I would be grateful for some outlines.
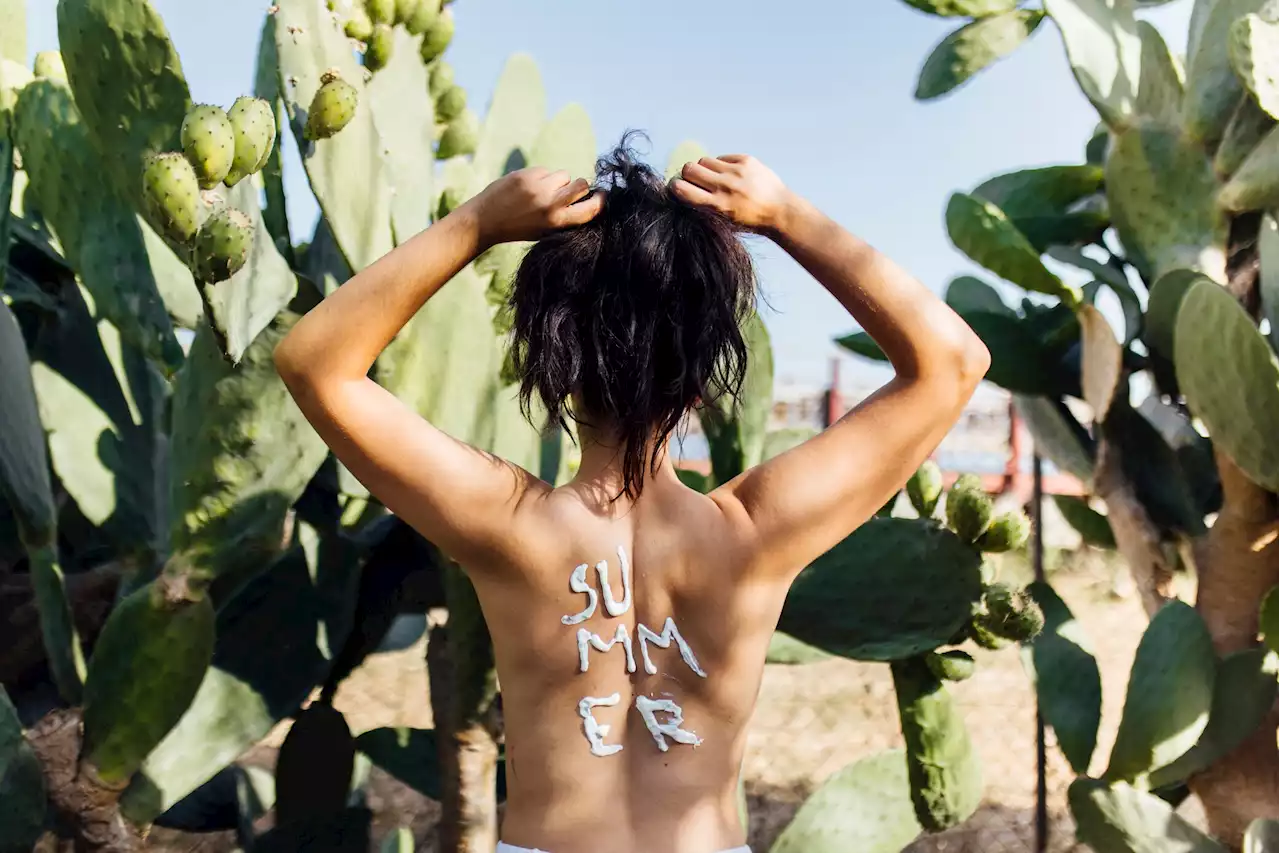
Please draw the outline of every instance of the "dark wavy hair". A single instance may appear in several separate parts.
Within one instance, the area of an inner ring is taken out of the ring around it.
[[[637,133],[631,132],[596,164],[596,187],[606,193],[603,211],[588,224],[551,234],[536,243],[524,257],[514,278],[508,305],[513,317],[512,363],[520,380],[520,398],[525,417],[530,417],[532,399],[539,398],[554,422],[567,429],[567,418],[617,435],[622,459],[623,494],[633,498],[640,494],[647,473],[656,471],[660,451],[687,411],[698,403],[726,393],[736,399],[746,370],[747,348],[740,326],[755,306],[756,280],[753,263],[734,223],[717,212],[688,205],[675,196],[660,174],[639,160],[631,144]]]

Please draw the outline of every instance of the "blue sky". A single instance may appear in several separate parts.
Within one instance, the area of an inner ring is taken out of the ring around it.
[[[924,16],[897,0],[807,0],[784,4],[754,0],[648,0],[456,0],[457,36],[447,55],[475,106],[484,105],[508,54],[530,52],[540,64],[551,112],[574,100],[588,108],[601,147],[617,140],[626,128],[644,129],[652,139],[651,161],[661,168],[670,150],[683,139],[697,139],[714,153],[744,152],[755,155],[836,220],[899,262],[935,291],[973,266],[949,245],[941,220],[948,193],[971,187],[989,175],[1018,168],[1081,161],[1085,141],[1098,119],[1072,81],[1056,28],[1047,20],[1019,51],[944,99],[920,105],[911,98],[918,69],[932,47],[960,22]],[[251,89],[259,28],[268,0],[152,0],[170,28],[196,101],[228,104]],[[856,327],[842,308],[779,249],[761,240],[753,246],[769,306],[764,315],[773,336],[778,381],[823,383],[838,349],[831,339]],[[56,48],[55,0],[28,0],[29,52]],[[1176,51],[1184,49],[1191,0],[1178,1],[1146,13]],[[287,180],[297,239],[308,237],[316,211],[295,160]],[[865,364],[850,357],[842,368],[846,376]]]

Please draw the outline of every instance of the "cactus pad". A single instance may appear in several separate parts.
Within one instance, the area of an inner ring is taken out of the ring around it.
[[[963,681],[972,676],[976,668],[976,663],[971,655],[961,650],[948,650],[940,652],[931,652],[924,656],[925,662],[932,673],[939,679],[946,681]]]
[[[24,736],[21,721],[4,688],[0,685],[0,801],[5,805],[0,811],[0,848],[8,853],[32,850],[43,833],[46,813],[46,784],[42,766]]]
[[[753,312],[743,324],[742,331],[748,354],[745,377],[735,400],[713,387],[711,397],[699,411],[699,418],[708,443],[713,475],[718,483],[728,482],[761,460],[771,404],[774,381],[774,366],[771,342],[767,327],[757,313]]]
[[[1086,243],[1098,238],[1110,222],[1106,213],[1087,207],[1079,208],[1080,203],[1100,192],[1103,175],[1101,167],[1090,165],[1072,165],[1028,169],[1000,175],[985,181],[972,191],[971,196],[990,202],[998,207],[1037,250],[1043,251],[1052,245]]]
[[[407,30],[410,34],[417,36],[424,35],[437,21],[441,13],[442,5],[440,0],[417,0],[411,16],[404,22]]]
[[[1222,2],[1200,4],[1192,18],[1192,31],[1188,41],[1187,84],[1184,104],[1183,129],[1189,140],[1204,150],[1212,151],[1217,145],[1232,113],[1245,95],[1245,89],[1232,66],[1229,47],[1232,25],[1246,13],[1260,11],[1266,5],[1265,0],[1231,0]]]
[[[907,770],[916,817],[927,831],[941,831],[963,822],[975,812],[982,798],[983,788],[981,766],[972,744],[962,715],[943,684],[923,659],[915,658],[891,663],[891,668],[907,756]]]
[[[225,179],[231,168],[235,153],[235,135],[227,115],[220,107],[209,105],[196,105],[184,118],[181,128],[181,143],[184,152],[195,170],[201,189],[211,189]]]
[[[45,432],[38,413],[31,363],[20,327],[9,306],[0,300],[0,493],[16,519],[20,537],[30,547],[41,547],[56,543],[56,510],[48,466]]]
[[[344,716],[330,705],[316,702],[299,714],[281,746],[276,767],[276,814],[280,823],[287,824],[323,818],[344,808],[349,793],[354,766],[356,745]]]
[[[225,180],[228,186],[232,187],[242,179],[261,170],[265,165],[272,152],[275,143],[277,131],[274,109],[265,99],[243,96],[237,99],[227,114],[233,130],[235,145],[232,167]]]
[[[394,189],[391,205],[392,230],[397,244],[405,242],[429,226],[432,203],[435,165],[431,153],[436,117],[432,103],[424,94],[428,84],[428,71],[415,55],[413,38],[402,29],[397,29],[394,57],[389,65],[371,80],[366,91],[370,110],[381,141],[389,179]],[[406,97],[405,93],[414,93],[413,97]]]
[[[992,501],[982,488],[981,482],[975,475],[967,474],[959,477],[947,494],[945,510],[948,525],[963,542],[974,543],[990,523],[992,512]]]
[[[1221,209],[1235,214],[1264,209],[1274,205],[1280,186],[1280,128],[1273,126],[1270,132],[1261,139],[1218,193],[1217,202]]]
[[[1014,52],[1035,30],[1045,15],[1038,10],[1009,10],[969,23],[950,34],[934,48],[921,69],[915,92],[916,100],[930,100],[954,90],[984,69]]]
[[[445,129],[439,141],[436,152],[437,159],[443,160],[475,153],[480,133],[479,121],[474,112],[465,108]]]
[[[1275,493],[1280,487],[1277,472],[1277,410],[1280,405],[1276,356],[1247,313],[1225,289],[1203,279],[1192,285],[1181,302],[1174,339],[1175,361],[1179,383],[1192,412],[1205,424],[1216,448],[1226,453],[1253,481]]]
[[[1170,805],[1160,798],[1123,784],[1111,785],[1099,780],[1078,778],[1068,788],[1068,802],[1076,824],[1077,838],[1098,853],[1139,853],[1143,851],[1166,850],[1184,853],[1227,853],[1227,849],[1202,833],[1178,815]]]
[[[355,116],[358,106],[358,94],[354,87],[335,73],[326,72],[310,106],[304,132],[305,138],[309,140],[328,139],[343,130]]]
[[[466,107],[466,92],[461,86],[453,85],[435,100],[436,116],[440,121],[449,122],[458,117]]]
[[[199,186],[194,170],[182,154],[171,153],[152,155],[148,158],[142,177],[144,213],[149,223],[164,236],[176,242],[187,242],[196,235],[199,201]]]
[[[385,68],[393,55],[395,44],[395,31],[389,24],[375,24],[373,31],[368,41],[364,58],[364,66],[371,72],[377,72]]]
[[[1217,182],[1211,162],[1202,149],[1184,138],[1177,130],[1150,125],[1129,129],[1116,134],[1106,164],[1107,194],[1115,226],[1130,258],[1151,281],[1176,268],[1198,269],[1217,281],[1225,280],[1225,249],[1228,225],[1216,202]]]
[[[1216,665],[1213,647],[1207,630],[1199,614],[1190,606],[1176,599],[1166,604],[1153,616],[1140,642],[1130,674],[1124,709],[1106,774],[1109,780],[1134,781],[1176,760],[1193,747],[1207,725],[1213,694]]]
[[[179,720],[192,701],[212,657],[214,641],[214,611],[207,597],[194,601],[180,597],[182,591],[161,580],[141,588],[116,606],[96,643],[84,689],[84,733],[83,756],[103,780],[110,783],[126,781]]]
[[[66,69],[61,54],[57,51],[44,51],[36,54],[33,65],[33,72],[35,77],[49,79],[66,83],[67,79]]]
[[[435,730],[398,727],[394,728],[379,728],[364,732],[356,740],[356,747],[376,765],[405,784],[427,797],[438,800],[442,798],[442,785],[437,748],[436,734]]]
[[[228,279],[237,273],[246,263],[253,240],[254,232],[253,223],[246,214],[233,208],[225,208],[211,215],[201,227],[192,246],[193,271],[199,281],[210,284]]]
[[[906,492],[912,505],[921,518],[931,518],[943,491],[943,480],[941,471],[936,462],[930,459],[925,461],[910,478],[906,485]]]
[[[1142,66],[1142,43],[1131,3],[1109,3],[1104,0],[1046,0],[1044,8],[1058,26],[1072,71],[1081,90],[1094,106],[1103,120],[1114,130],[1129,125],[1136,112]]]
[[[1072,769],[1079,775],[1087,774],[1096,743],[1101,714],[1102,691],[1099,669],[1081,625],[1050,585],[1036,581],[1027,588],[1045,616],[1045,630],[1022,649],[1023,666],[1034,684],[1041,709]]]
[[[791,587],[778,627],[801,641],[825,651],[855,659],[885,661],[909,657],[946,645],[969,621],[974,605],[981,598],[980,553],[934,522],[915,519],[873,518],[801,572]]]
[[[1102,422],[1121,386],[1123,350],[1106,318],[1093,304],[1081,305],[1077,312],[1081,333],[1081,381],[1084,398],[1093,410],[1095,422]]]
[[[833,774],[802,806],[774,843],[769,853],[899,853],[920,834],[921,828],[914,815],[904,751],[897,749],[879,753],[850,764]]]
[[[988,527],[979,537],[976,544],[981,551],[989,553],[1001,553],[1022,548],[1028,540],[1031,524],[1029,518],[1021,511],[1005,513],[992,519]]]
[[[1054,296],[1072,305],[1080,301],[1080,293],[1048,270],[1040,259],[1039,253],[999,207],[987,201],[960,192],[952,195],[946,210],[946,227],[954,245],[976,262],[1005,279],[1026,289]]]
[[[1267,20],[1258,14],[1246,14],[1230,26],[1228,49],[1229,60],[1235,72],[1253,96],[1259,107],[1274,119],[1280,117],[1280,84],[1277,80],[1277,66],[1280,62],[1280,27],[1275,20]]]
[[[444,9],[437,16],[424,33],[420,51],[421,60],[425,63],[431,63],[443,54],[451,42],[455,31],[455,26],[452,10]]]
[[[472,173],[467,193],[468,198],[508,171],[508,166],[518,160],[522,164],[528,162],[529,154],[547,116],[546,96],[537,64],[529,55],[517,53],[508,58],[492,94],[471,165]]]

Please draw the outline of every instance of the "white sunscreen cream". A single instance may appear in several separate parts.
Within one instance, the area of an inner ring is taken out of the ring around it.
[[[605,609],[610,616],[615,617],[621,616],[629,610],[632,602],[631,585],[631,572],[624,548],[620,545],[617,550],[623,587],[623,598],[621,603],[614,598],[608,575],[608,564],[606,560],[597,563],[596,569],[600,579]]]
[[[667,751],[669,747],[666,740],[668,737],[679,743],[696,746],[702,741],[695,733],[680,728],[683,721],[682,708],[670,699],[651,699],[643,695],[636,696],[635,704],[647,727],[661,751]],[[660,722],[655,715],[659,712],[671,713],[671,718],[666,722]]]
[[[674,640],[684,661],[699,677],[707,678],[706,674],[700,667],[689,646],[680,634],[672,617],[668,617],[660,635],[654,633],[645,625],[638,623],[637,629],[645,670],[650,675],[657,674],[657,667],[651,661],[648,648],[649,642],[663,649],[669,648]]]
[[[589,664],[589,647],[593,648],[602,653],[606,653],[618,642],[622,643],[626,657],[627,673],[633,673],[637,670],[633,654],[632,641],[625,625],[619,625],[616,630],[612,639],[606,643],[599,635],[591,632],[585,628],[579,628],[577,634],[577,640],[580,663],[580,672],[587,672]]]
[[[578,624],[589,618],[594,614],[597,604],[597,593],[588,583],[586,577],[589,564],[583,563],[573,569],[570,579],[570,588],[575,593],[588,595],[588,606],[578,614],[562,616],[562,623],[566,625]]]
[[[607,724],[600,724],[594,717],[592,711],[594,707],[617,705],[620,700],[620,695],[616,692],[610,696],[605,698],[585,697],[578,703],[578,713],[583,718],[585,734],[590,743],[590,750],[593,755],[603,757],[615,754],[625,748],[620,744],[604,744],[603,739],[608,736],[611,726]]]

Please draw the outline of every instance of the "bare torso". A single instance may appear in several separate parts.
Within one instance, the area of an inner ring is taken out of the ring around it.
[[[715,501],[686,488],[672,477],[650,484],[636,504],[611,512],[591,508],[580,492],[565,487],[527,502],[517,517],[529,545],[506,568],[477,575],[477,591],[493,636],[506,725],[508,805],[501,837],[510,844],[560,853],[667,851],[674,853],[712,853],[745,843],[737,805],[737,788],[748,723],[760,683],[766,650],[786,589],[740,584],[738,570],[750,560],[746,545]],[[597,564],[604,562],[610,595],[606,595]],[[616,641],[604,652],[591,644],[591,634],[603,645]],[[630,570],[630,582],[624,586],[622,556]],[[578,571],[577,593],[570,585],[576,567]]]

